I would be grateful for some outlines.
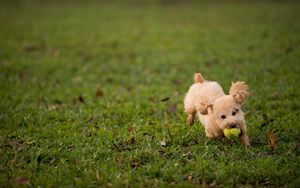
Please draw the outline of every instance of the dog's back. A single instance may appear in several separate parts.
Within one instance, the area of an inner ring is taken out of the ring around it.
[[[222,88],[221,87],[217,82],[211,81],[206,81],[199,72],[194,75],[194,81],[195,83],[191,86],[190,87],[184,99],[184,107],[185,111],[188,115],[187,121],[190,126],[194,123],[194,117],[197,111],[205,110],[206,108],[205,104],[213,103],[214,100],[219,97],[225,95]]]
[[[221,96],[224,96],[225,94],[221,86],[216,82],[212,81],[208,81],[204,80],[200,73],[196,73],[194,77],[194,79],[195,83],[190,87],[185,97],[185,103],[194,103],[193,104],[193,106],[197,105],[195,103],[201,102],[202,99],[206,100],[210,102],[212,102],[217,98]]]

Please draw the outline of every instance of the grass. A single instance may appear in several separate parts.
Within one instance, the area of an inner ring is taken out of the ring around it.
[[[0,6],[0,167],[0,187],[30,186],[35,187],[179,187],[209,186],[214,187],[296,187],[300,185],[300,119],[299,114],[300,50],[300,3],[289,1],[252,1],[175,2],[167,1],[126,2],[90,1],[86,3],[67,1],[62,3],[41,1],[4,1]],[[207,79],[218,81],[227,93],[232,80],[244,80],[249,84],[251,96],[244,107],[252,146],[247,148],[238,143],[232,143],[224,139],[209,140],[205,138],[204,131],[199,121],[192,127],[186,126],[182,100],[196,71],[201,71]],[[278,140],[277,148],[273,149],[268,146],[268,133],[270,129],[274,131]]]

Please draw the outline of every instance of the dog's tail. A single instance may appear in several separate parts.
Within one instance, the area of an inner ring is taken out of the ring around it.
[[[194,82],[197,83],[203,83],[204,82],[204,78],[202,77],[201,73],[195,73],[194,76]]]

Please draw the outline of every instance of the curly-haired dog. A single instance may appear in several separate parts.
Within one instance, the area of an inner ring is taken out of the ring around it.
[[[189,89],[185,97],[184,101],[184,105],[185,111],[188,115],[187,119],[188,125],[193,125],[196,112],[199,117],[201,124],[204,126],[206,135],[209,138],[219,137],[224,136],[223,129],[228,128],[240,128],[241,130],[240,139],[245,145],[249,145],[249,139],[247,135],[247,128],[243,113],[241,109],[242,104],[246,101],[249,95],[248,90],[248,86],[243,82],[233,82],[228,95],[226,95],[221,87],[217,82],[204,80],[200,73],[196,73],[194,76],[194,83]]]

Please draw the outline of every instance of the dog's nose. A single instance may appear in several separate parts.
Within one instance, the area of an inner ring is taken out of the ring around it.
[[[236,128],[238,126],[235,124],[230,124],[230,126],[229,124],[230,128]]]

